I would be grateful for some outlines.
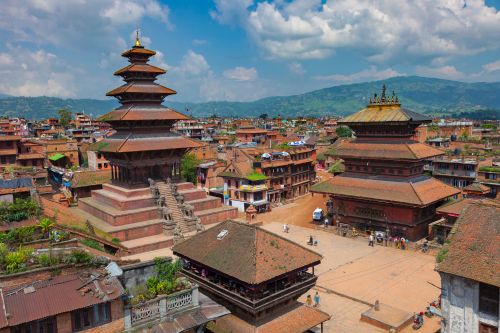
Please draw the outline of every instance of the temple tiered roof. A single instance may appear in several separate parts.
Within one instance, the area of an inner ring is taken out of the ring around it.
[[[178,177],[180,173],[180,160],[184,153],[190,149],[202,146],[201,142],[181,136],[171,130],[174,123],[180,120],[185,120],[190,118],[161,104],[166,96],[177,94],[174,90],[156,83],[157,76],[167,73],[164,69],[148,64],[149,58],[157,53],[143,47],[137,34],[135,46],[121,54],[128,59],[130,64],[113,73],[123,78],[125,84],[108,92],[106,96],[114,96],[123,105],[102,116],[97,120],[109,123],[116,132],[103,140],[94,144],[89,148],[103,153],[110,163],[112,168],[112,177],[114,181],[130,184],[144,183],[150,178],[154,179],[170,177]]]
[[[436,156],[443,155],[443,151],[435,148],[428,145],[412,141],[394,142],[395,141],[379,142],[369,142],[361,140],[356,140],[354,141],[344,141],[338,144],[335,150],[335,155],[345,158],[383,159],[396,160],[418,160],[425,159]]]

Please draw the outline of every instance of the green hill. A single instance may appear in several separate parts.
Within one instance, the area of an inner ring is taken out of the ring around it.
[[[395,91],[405,107],[419,112],[437,116],[454,114],[488,109],[498,120],[500,111],[500,82],[488,83],[468,83],[446,80],[412,76],[391,78],[386,80],[330,87],[298,95],[288,96],[270,97],[250,102],[219,102],[191,103],[171,102],[167,100],[165,104],[183,112],[187,108],[192,116],[208,116],[212,115],[241,117],[246,116],[258,116],[265,113],[271,117],[279,115],[285,117],[304,116],[345,115],[356,111],[365,106],[369,97],[375,93],[379,93],[384,82],[388,87],[389,92]],[[118,105],[115,100],[70,99],[63,99],[48,97],[5,97],[0,99],[0,115],[9,116],[20,116],[33,119],[41,119],[54,116],[59,108],[67,108],[74,112],[83,112],[96,116],[106,113]]]

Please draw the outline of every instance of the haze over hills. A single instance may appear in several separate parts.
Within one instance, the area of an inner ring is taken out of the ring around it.
[[[366,105],[369,98],[375,93],[380,93],[383,84],[387,85],[389,95],[394,90],[405,107],[425,114],[442,116],[463,112],[473,112],[479,110],[489,110],[488,114],[498,119],[500,112],[500,82],[486,83],[468,83],[446,80],[413,76],[405,76],[378,81],[336,86],[322,89],[298,95],[269,97],[250,102],[221,102],[192,103],[172,102],[167,99],[165,104],[184,113],[188,109],[188,113],[195,117],[212,115],[242,117],[252,116],[256,117],[264,113],[272,117],[279,115],[283,117],[337,115],[345,115],[357,111]],[[63,99],[51,97],[19,97],[1,96],[0,101],[0,115],[12,117],[25,117],[31,119],[42,119],[55,116],[59,108],[67,108],[74,112],[84,112],[95,117],[103,114],[118,106],[118,102],[113,99],[104,100],[90,99]]]

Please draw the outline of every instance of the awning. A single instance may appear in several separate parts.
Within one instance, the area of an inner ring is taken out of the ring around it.
[[[57,153],[49,157],[49,160],[52,161],[56,161],[60,159],[65,157],[65,155],[60,153]]]

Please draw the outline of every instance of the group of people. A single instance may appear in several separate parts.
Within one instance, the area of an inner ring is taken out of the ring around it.
[[[285,223],[283,226],[283,232],[285,233],[289,233],[290,227],[289,229],[289,225]]]
[[[383,242],[386,246],[394,244],[397,249],[406,250],[408,249],[409,244],[409,240],[404,238],[405,237],[389,237],[385,234],[382,239],[378,239],[378,240],[381,244]],[[372,231],[369,236],[368,241],[368,246],[374,246],[375,238],[375,237]]]
[[[320,297],[318,292],[317,290],[314,296],[314,307],[319,307],[320,299]],[[312,306],[312,299],[310,294],[308,294],[306,299],[306,303],[308,306]]]

